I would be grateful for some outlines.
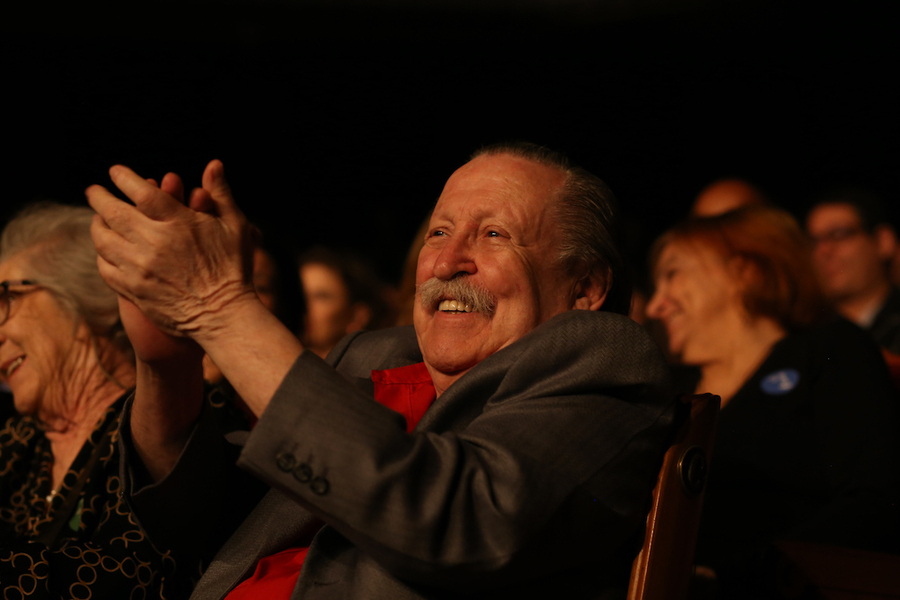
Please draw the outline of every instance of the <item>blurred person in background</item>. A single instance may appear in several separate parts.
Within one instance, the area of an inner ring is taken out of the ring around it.
[[[304,252],[299,259],[302,287],[306,297],[307,314],[305,324],[305,333],[302,339],[305,348],[324,358],[345,335],[365,329],[379,329],[393,324],[393,318],[384,294],[384,288],[373,270],[360,258],[348,252],[342,252],[319,246]]]
[[[770,204],[767,196],[758,188],[746,180],[734,178],[722,178],[714,181],[701,190],[691,207],[689,217],[707,217],[720,215],[747,206],[764,206]],[[645,288],[651,287],[645,276],[643,288],[638,287],[634,297],[631,315],[633,319],[647,327],[657,342],[665,350],[668,346],[664,329],[657,320],[647,319],[647,303],[651,294],[650,290]]]
[[[887,217],[884,201],[873,193],[858,189],[846,189],[835,192],[816,203],[807,215],[807,231],[814,244],[813,262],[819,282],[826,296],[840,314],[869,332],[879,345],[896,355],[900,353],[900,291],[891,283],[889,270],[891,261],[898,247],[896,234]]]
[[[94,212],[88,208],[46,203],[27,208],[8,223],[0,239],[0,369],[11,390],[17,413],[0,424],[0,598],[69,598],[172,598],[179,593],[166,582],[176,568],[170,553],[150,543],[120,494],[118,428],[124,401],[136,379],[133,354],[119,316],[117,297],[100,276],[89,232]]]
[[[763,192],[749,182],[739,179],[728,178],[714,181],[702,190],[695,200],[691,210],[691,216],[699,217],[719,215],[744,206],[758,206],[767,205],[769,201]]]
[[[830,317],[811,268],[807,238],[789,213],[773,208],[748,207],[714,217],[689,219],[666,233],[655,243],[650,259],[656,288],[648,306],[648,315],[665,324],[670,354],[683,366],[677,370],[680,392],[717,393],[722,399],[696,556],[697,563],[713,569],[722,598],[767,596],[774,572],[768,569],[773,541],[790,539],[876,550],[896,550],[899,466],[897,400],[879,350],[866,333],[842,318]]]

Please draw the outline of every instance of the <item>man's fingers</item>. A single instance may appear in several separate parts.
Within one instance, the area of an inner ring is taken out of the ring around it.
[[[224,167],[221,161],[216,159],[211,161],[204,171],[202,178],[202,187],[208,194],[215,207],[215,212],[219,217],[221,222],[232,234],[237,236],[242,264],[242,276],[245,283],[252,282],[253,249],[256,244],[255,236],[251,230],[251,226],[242,212],[234,201],[231,189],[224,175]]]
[[[113,264],[107,261],[103,256],[98,254],[97,261],[97,265],[101,276],[110,288],[121,296],[130,300],[133,298],[125,287],[120,284],[119,278],[121,275],[120,270]]]
[[[110,193],[107,189],[100,185],[94,184],[85,189],[85,195],[89,204],[97,213],[102,215],[110,209],[115,204],[122,202]]]
[[[113,230],[123,237],[130,238],[134,235],[135,222],[145,218],[136,208],[124,202],[115,196],[102,186],[93,184],[84,191],[89,204],[94,210],[102,221],[105,227]]]
[[[126,267],[123,263],[123,255],[127,258],[128,254],[132,252],[127,241],[110,229],[99,215],[94,215],[90,230],[91,237],[97,251],[97,266],[101,276],[110,287],[121,296],[134,300],[133,296],[124,281]]]
[[[94,215],[90,229],[90,234],[95,247],[99,256],[112,265],[117,266],[121,264],[123,257],[128,255],[130,245],[126,239],[110,228],[100,215]]]
[[[184,186],[180,177],[176,173],[169,172],[164,176],[160,185],[160,189],[164,192],[172,196],[182,204],[184,204]]]
[[[208,192],[211,199],[214,203],[216,207],[216,213],[226,219],[242,219],[243,215],[234,201],[231,189],[225,177],[223,164],[220,160],[216,159],[209,163],[204,171],[202,178],[202,188]]]
[[[201,188],[195,188],[192,192],[189,202],[189,207],[195,211],[218,216],[216,204],[211,197],[208,191]]]
[[[128,198],[132,200],[140,212],[155,220],[164,220],[176,214],[181,207],[181,202],[165,191],[156,187],[127,167],[120,165],[114,165],[109,171],[112,181]],[[163,178],[163,186],[166,182],[166,178]]]
[[[225,178],[224,171],[224,166],[221,160],[213,159],[206,167],[202,176],[202,187],[215,197],[226,197],[233,200],[230,187]]]

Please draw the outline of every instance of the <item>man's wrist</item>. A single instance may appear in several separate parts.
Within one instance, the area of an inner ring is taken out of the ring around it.
[[[179,327],[180,331],[195,341],[208,353],[207,346],[218,343],[222,338],[226,338],[234,332],[240,330],[240,325],[259,311],[268,312],[259,300],[255,290],[231,285],[232,289],[225,289],[207,298],[200,301],[200,305],[196,307],[195,316]]]

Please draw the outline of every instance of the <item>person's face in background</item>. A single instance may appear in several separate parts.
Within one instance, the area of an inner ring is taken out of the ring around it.
[[[340,274],[334,269],[326,264],[311,262],[302,265],[300,269],[301,280],[307,303],[307,312],[305,326],[304,346],[323,358],[347,334],[365,327],[371,315],[371,311],[362,303],[352,303],[348,290]]]
[[[275,312],[276,304],[276,291],[275,287],[276,273],[276,267],[271,257],[264,250],[258,249],[254,251],[253,264],[253,281],[256,292],[263,305],[271,312]]]
[[[717,339],[725,328],[730,328],[742,313],[742,303],[737,280],[717,253],[704,245],[673,241],[666,245],[662,251],[653,272],[655,291],[647,306],[647,317],[661,321],[665,328],[671,355],[684,364],[699,365],[714,357],[718,347]]]
[[[825,295],[837,302],[867,293],[872,287],[883,286],[887,279],[885,265],[893,250],[889,240],[884,240],[878,232],[871,233],[865,230],[859,214],[852,205],[841,203],[830,203],[816,206],[807,217],[807,231],[814,243],[813,262],[817,277]]]
[[[44,422],[65,414],[66,398],[78,385],[80,371],[89,363],[85,358],[91,354],[90,333],[86,324],[70,315],[47,289],[41,288],[38,281],[38,286],[12,285],[4,300],[8,305],[8,318],[0,327],[0,367],[4,379],[12,392],[16,410],[22,415],[35,415]],[[0,264],[0,281],[28,280],[31,275],[24,253],[20,253]],[[0,318],[6,316],[7,310],[3,309]]]
[[[747,206],[762,205],[766,203],[764,195],[748,182],[736,179],[722,179],[714,182],[702,190],[695,200],[691,210],[691,215],[697,217],[707,217],[719,215]]]

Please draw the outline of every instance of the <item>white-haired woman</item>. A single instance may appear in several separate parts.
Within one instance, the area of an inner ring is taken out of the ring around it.
[[[152,547],[120,496],[118,428],[122,404],[135,379],[134,357],[119,318],[116,294],[101,280],[89,231],[93,211],[86,208],[43,203],[24,210],[7,225],[0,239],[0,375],[11,389],[17,414],[0,425],[0,597],[144,598],[163,597],[176,565],[164,549]]]

